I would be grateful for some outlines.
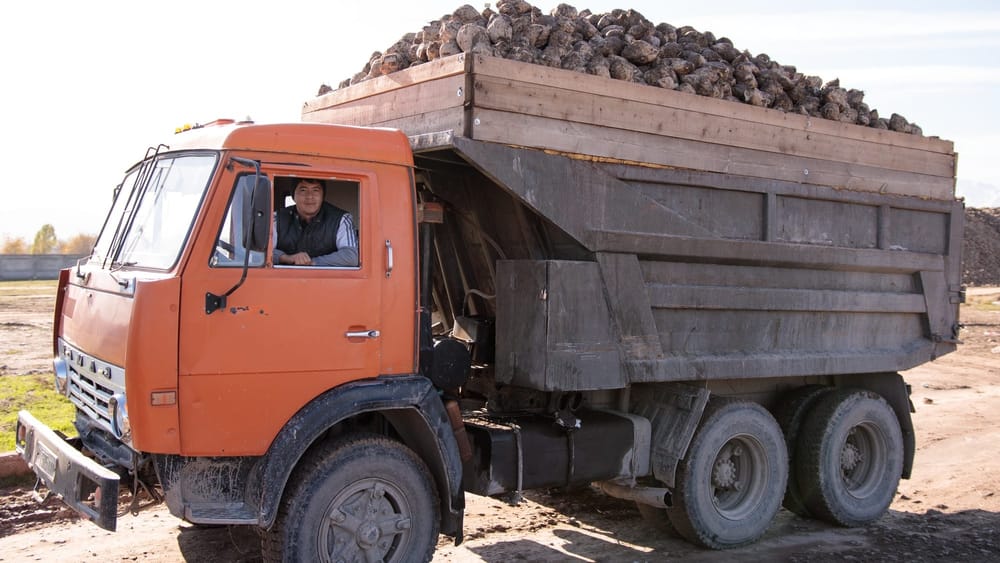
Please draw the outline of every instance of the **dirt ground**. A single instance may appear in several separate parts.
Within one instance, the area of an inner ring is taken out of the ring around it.
[[[52,365],[52,336],[55,281],[49,283],[41,282],[4,282],[3,290],[0,294],[0,376],[7,374],[51,373]]]
[[[512,507],[494,499],[468,496],[464,544],[455,547],[442,536],[434,561],[660,561],[678,559],[693,561],[1000,561],[1000,414],[1000,310],[964,307],[960,351],[904,374],[911,387],[918,447],[912,479],[902,482],[889,514],[866,529],[842,529],[782,512],[763,539],[751,547],[723,552],[706,551],[664,535],[644,523],[631,503],[609,498],[587,489],[566,493],[552,492],[530,493],[522,504]],[[30,487],[0,489],[0,561],[134,561],[251,562],[261,560],[257,537],[252,530],[235,527],[196,527],[171,517],[163,505],[155,505],[135,515],[122,514],[117,534],[105,532],[81,520],[54,498],[39,506],[30,496]],[[49,371],[51,299],[26,298],[21,303],[0,302],[0,349],[24,351],[0,360],[0,375]],[[970,300],[1000,300],[1000,289],[970,289]]]

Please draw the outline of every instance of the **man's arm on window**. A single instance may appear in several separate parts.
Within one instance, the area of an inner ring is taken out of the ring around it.
[[[346,267],[358,266],[358,242],[355,230],[352,216],[347,212],[342,218],[337,231],[337,241],[338,250],[327,255],[319,256],[313,258],[313,264],[317,266],[348,266]]]

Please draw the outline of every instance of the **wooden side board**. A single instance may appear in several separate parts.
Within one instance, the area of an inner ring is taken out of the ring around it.
[[[634,162],[828,186],[842,189],[947,200],[953,194],[954,178],[912,173],[818,158],[808,158],[669,136],[622,130],[576,122],[490,110],[475,110],[473,120],[472,139],[554,150],[568,153],[589,155]]]
[[[494,58],[462,54],[418,66],[349,87],[306,102],[302,114],[305,121],[396,127],[413,136],[447,130],[473,139],[656,166],[716,172],[852,190],[939,200],[954,200],[956,156],[952,142],[813,118],[552,68]]]
[[[942,153],[950,153],[954,151],[953,142],[932,137],[922,137],[799,115],[701,96],[694,96],[674,91],[616,80],[610,80],[586,74],[496,58],[477,56],[474,60],[473,72],[479,77],[509,78],[527,83],[620,98],[680,109],[795,129],[810,130],[843,138],[869,141],[884,145],[907,147]]]
[[[333,107],[384,94],[397,90],[410,88],[428,81],[437,80],[457,75],[464,75],[469,67],[465,55],[457,55],[409,68],[405,70],[362,82],[343,89],[339,89],[305,102],[302,111],[303,118],[307,121],[324,121],[319,119],[310,119],[311,114]]]
[[[442,113],[457,116],[458,122],[448,123],[450,129],[457,128],[461,132],[464,97],[465,77],[461,74],[415,83],[404,88],[393,88],[373,95],[344,100],[324,107],[315,106],[302,116],[305,121],[367,126],[393,126],[412,134],[444,130],[430,128],[442,126],[435,120],[422,122],[412,120],[417,116]],[[407,128],[399,127],[400,123],[405,123]]]
[[[476,74],[474,107],[519,115],[543,117],[558,120],[714,144],[809,158],[818,158],[840,162],[946,177],[953,174],[955,155],[901,146],[886,146],[870,140],[857,140],[815,131],[709,113],[703,110],[674,107],[608,94],[600,94],[526,82],[511,78],[498,78]]]

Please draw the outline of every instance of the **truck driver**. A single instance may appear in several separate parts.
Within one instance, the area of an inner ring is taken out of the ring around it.
[[[273,257],[273,264],[309,266],[358,266],[358,242],[351,214],[325,201],[326,187],[324,181],[313,179],[301,179],[295,186],[292,195],[295,205],[276,211],[276,241]]]

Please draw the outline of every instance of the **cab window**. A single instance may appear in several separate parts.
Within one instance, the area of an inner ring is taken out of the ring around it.
[[[275,181],[275,220],[273,226],[274,252],[272,260],[275,267],[313,267],[347,269],[358,269],[360,265],[360,185],[357,181],[332,178],[277,177]]]
[[[255,175],[251,173],[242,175],[237,179],[224,220],[218,235],[210,262],[210,266],[224,268],[233,267],[242,268],[247,257],[244,243],[245,227],[249,218],[250,199]],[[264,263],[265,252],[250,251],[248,267],[262,267]]]

